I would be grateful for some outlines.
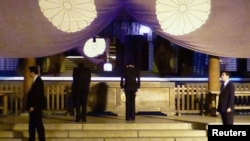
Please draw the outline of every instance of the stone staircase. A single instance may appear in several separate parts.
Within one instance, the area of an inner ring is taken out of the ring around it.
[[[198,123],[178,122],[157,123],[147,122],[139,122],[141,123],[133,122],[129,122],[123,121],[122,123],[118,122],[96,123],[76,123],[72,122],[50,123],[44,123],[46,132],[46,141],[207,141],[207,136],[206,125]],[[28,125],[26,121],[23,123],[5,123],[0,122],[0,141],[28,141]]]

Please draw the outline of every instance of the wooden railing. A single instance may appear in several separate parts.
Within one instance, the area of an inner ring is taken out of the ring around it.
[[[235,106],[236,104],[235,109],[238,110],[249,110],[250,108],[250,91],[238,91],[234,94],[236,95],[236,99],[235,104],[236,102]]]
[[[204,113],[204,105],[207,95],[207,86],[205,85],[198,84],[194,84],[192,85],[177,85],[175,89],[176,105],[176,109],[177,115],[181,115],[183,113],[188,113],[186,114],[193,113]]]
[[[217,106],[218,102],[218,97],[219,93],[216,93],[212,94],[208,92],[208,87],[206,83],[191,83],[193,84],[177,85],[175,89],[176,101],[176,109],[177,115],[193,113],[203,115],[210,110],[214,110]],[[235,83],[235,109],[238,110],[250,110],[250,84],[248,83]]]
[[[211,108],[211,98],[208,92],[208,88],[206,83],[196,83],[198,84],[191,83],[193,84],[177,85],[175,88],[175,101],[176,113],[177,115],[186,114],[204,114],[207,110]],[[71,82],[65,83],[46,83],[45,85],[46,101],[47,99],[46,111],[50,113],[63,113],[67,114],[68,109],[70,105],[69,102],[69,89]],[[0,85],[0,91],[11,91],[8,96],[8,113],[10,114],[12,113],[17,115],[23,108],[23,82],[16,82],[10,81],[12,82],[2,83]],[[250,110],[250,83],[236,83],[235,86],[236,90],[235,95],[235,110]],[[215,96],[219,96],[216,93]],[[215,100],[215,105],[217,102]]]
[[[66,83],[58,84],[60,83],[53,83],[55,84],[49,83],[45,85],[46,105],[46,112],[49,113],[66,113],[67,109],[67,93],[63,90],[66,90],[64,89],[70,85]],[[17,115],[19,113],[24,110],[23,107],[23,83],[21,82],[15,82],[11,81],[9,82],[1,83],[0,86],[0,91],[8,91],[8,114],[13,114]]]
[[[68,86],[69,85],[64,84],[58,85],[59,84],[54,84],[52,85],[45,85],[46,101],[46,111],[51,114],[52,113],[57,113],[55,114],[63,113],[67,113],[67,112],[68,100],[67,102],[68,96],[66,91],[65,91]]]
[[[8,113],[6,114],[13,113],[17,114],[20,109],[22,109],[23,101],[22,102],[23,96],[23,83],[10,81],[9,81],[2,83],[1,81],[0,87],[0,91],[2,91],[7,92],[8,96],[7,103],[8,103],[6,108]]]

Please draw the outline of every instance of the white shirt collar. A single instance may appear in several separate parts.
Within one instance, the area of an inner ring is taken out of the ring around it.
[[[38,76],[39,75],[35,75],[35,78],[34,76],[33,82],[35,82],[35,81]]]
[[[224,88],[230,80],[230,79],[226,80],[224,83]]]

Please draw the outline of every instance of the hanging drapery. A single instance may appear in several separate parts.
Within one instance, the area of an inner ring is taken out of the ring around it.
[[[161,0],[85,0],[63,1],[27,0],[25,2],[18,0],[1,0],[0,9],[0,57],[18,58],[41,57],[61,53],[74,48],[82,48],[86,40],[96,35],[104,29],[117,15],[122,10],[126,10],[130,15],[141,23],[148,26],[157,34],[169,40],[174,43],[191,50],[211,55],[224,57],[249,58],[250,32],[250,18],[249,16],[250,0],[189,0],[183,1]]]

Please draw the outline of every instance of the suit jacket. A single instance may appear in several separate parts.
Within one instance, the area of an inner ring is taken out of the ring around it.
[[[131,67],[126,67],[123,72],[121,76],[120,85],[120,87],[126,91],[137,91],[140,87],[140,75],[139,71],[135,68]]]
[[[219,98],[219,101],[217,111],[221,113],[226,113],[227,108],[231,107],[232,112],[234,112],[234,108],[235,96],[235,89],[234,85],[230,80],[224,88],[223,83],[221,86]]]
[[[26,109],[28,110],[31,108],[29,107],[34,107],[35,110],[41,110],[45,108],[46,107],[45,96],[44,89],[44,85],[43,81],[39,75],[33,83],[28,93],[27,98],[27,102]]]
[[[72,91],[72,95],[75,96],[76,96],[82,93],[82,92],[89,93],[89,89],[91,80],[91,72],[89,68],[82,66],[78,67],[77,67],[73,69],[73,76]]]

